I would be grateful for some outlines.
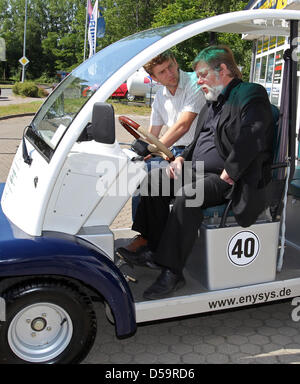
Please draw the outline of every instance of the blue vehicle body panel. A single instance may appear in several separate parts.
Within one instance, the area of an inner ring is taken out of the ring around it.
[[[50,275],[61,276],[75,279],[94,289],[103,296],[110,306],[115,318],[117,336],[122,336],[133,333],[136,329],[135,308],[131,292],[125,279],[118,269],[110,259],[101,253],[91,244],[75,236],[53,232],[47,232],[39,237],[29,236],[8,220],[0,207],[0,278]],[[3,182],[0,186],[0,199],[3,193],[4,185]]]

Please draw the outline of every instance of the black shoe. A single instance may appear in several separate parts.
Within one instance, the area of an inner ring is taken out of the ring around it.
[[[154,254],[146,245],[136,252],[132,252],[123,247],[118,248],[117,251],[125,261],[131,264],[139,266],[144,266],[148,267],[152,269],[161,269],[161,268],[158,264],[157,265],[153,259]]]
[[[182,274],[177,274],[173,272],[169,269],[164,269],[158,277],[156,281],[144,292],[143,297],[150,300],[159,299],[164,298],[168,296],[173,292],[181,288],[185,285],[185,280]]]
[[[143,236],[139,234],[140,235],[136,235],[126,246],[122,247],[128,251],[133,252],[137,252],[147,245],[147,241]]]

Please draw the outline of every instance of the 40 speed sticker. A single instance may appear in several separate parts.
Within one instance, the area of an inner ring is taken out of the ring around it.
[[[260,247],[260,243],[259,239],[253,232],[247,231],[241,231],[233,236],[230,240],[227,249],[227,255],[230,261],[234,264],[240,266],[244,266],[248,265],[254,261],[257,256],[259,252]]]

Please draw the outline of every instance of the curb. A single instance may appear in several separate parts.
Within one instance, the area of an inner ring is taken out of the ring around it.
[[[34,113],[22,113],[24,114],[19,114],[4,116],[0,117],[0,121],[3,120],[4,120],[12,118],[21,117],[29,116],[33,116],[36,114]]]

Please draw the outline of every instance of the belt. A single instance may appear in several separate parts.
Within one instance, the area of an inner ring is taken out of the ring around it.
[[[184,149],[187,147],[183,145],[179,146],[181,145],[177,146],[174,146],[171,148]]]

